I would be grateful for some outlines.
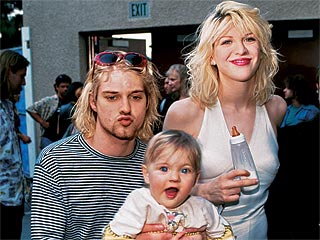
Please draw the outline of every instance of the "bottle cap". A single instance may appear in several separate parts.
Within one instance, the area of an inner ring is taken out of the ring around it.
[[[238,144],[238,143],[246,141],[245,140],[244,135],[237,130],[236,126],[233,126],[232,129],[231,133],[232,135],[230,139],[230,143],[233,144]]]
[[[237,144],[243,142],[245,142],[245,138],[243,134],[241,132],[240,135],[232,137],[231,135],[230,139],[230,143],[233,144]]]

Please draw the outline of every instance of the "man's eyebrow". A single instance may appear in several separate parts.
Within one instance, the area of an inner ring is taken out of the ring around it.
[[[114,93],[118,93],[118,91],[110,90],[106,90],[101,92],[103,93],[101,94]]]
[[[132,91],[132,93],[145,93],[145,90],[143,89],[140,89]]]
[[[101,94],[106,94],[110,93],[115,94],[120,92],[121,91],[111,90],[106,90],[101,92],[103,93]],[[143,89],[138,89],[131,91],[131,93],[145,93],[145,90]]]

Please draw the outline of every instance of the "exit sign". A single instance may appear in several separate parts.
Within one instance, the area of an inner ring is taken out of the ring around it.
[[[142,1],[138,2],[129,2],[129,18],[149,18],[149,2],[147,1]]]

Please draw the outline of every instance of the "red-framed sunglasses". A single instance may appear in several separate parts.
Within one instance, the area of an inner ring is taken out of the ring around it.
[[[125,53],[109,52],[102,52],[97,55],[96,56],[94,60],[94,64],[97,64],[101,66],[110,66],[115,64],[121,61],[122,60],[124,60],[132,66],[135,67],[145,67],[147,64],[147,58],[142,55],[138,53],[132,52]]]
[[[132,52],[125,53],[111,52],[101,52],[94,58],[94,62],[93,66],[92,77],[93,79],[95,68],[95,64],[102,66],[109,66],[114,65],[123,60],[127,63],[134,67],[146,67],[147,63],[147,61],[146,57],[138,53]]]

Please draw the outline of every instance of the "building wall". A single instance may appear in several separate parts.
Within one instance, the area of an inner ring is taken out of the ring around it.
[[[185,35],[193,33],[197,27],[211,10],[221,1],[211,0],[149,0],[150,13],[148,18],[134,19],[129,18],[129,3],[138,1],[120,0],[75,0],[65,1],[61,0],[49,1],[29,0],[23,2],[23,25],[30,28],[30,42],[32,66],[33,97],[35,102],[43,97],[54,93],[53,83],[57,75],[64,73],[69,75],[75,81],[84,81],[88,67],[88,36],[96,34],[109,36],[113,34],[143,32],[152,32],[152,59],[161,71],[165,71],[170,64],[182,61],[180,54],[185,44],[177,41],[177,35]],[[313,20],[319,21],[319,0],[249,0],[243,1],[259,8],[264,15],[266,19],[275,23]],[[307,44],[308,52],[319,52],[319,31],[317,36],[308,43],[300,39],[297,43],[284,41],[292,47],[299,46],[299,53],[304,53],[304,44]],[[315,66],[320,65],[316,55],[308,64]],[[291,50],[286,49],[287,53],[294,54]],[[290,24],[281,26],[290,28]]]

